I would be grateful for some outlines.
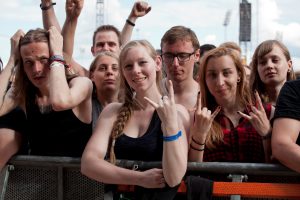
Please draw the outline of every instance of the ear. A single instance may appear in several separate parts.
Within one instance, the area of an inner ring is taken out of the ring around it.
[[[155,60],[156,66],[156,71],[160,71],[162,67],[162,60],[161,56],[156,56]]]
[[[289,60],[288,63],[288,71],[291,71],[292,69],[292,60]]]
[[[94,57],[95,55],[94,46],[91,46],[91,52]]]
[[[194,58],[195,62],[198,62],[200,59],[200,49],[198,49],[195,51]]]

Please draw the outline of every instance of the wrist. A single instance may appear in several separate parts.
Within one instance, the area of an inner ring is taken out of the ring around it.
[[[126,18],[126,23],[131,26],[134,27],[135,25],[135,21],[133,21],[128,18],[127,20]]]
[[[41,1],[40,6],[40,7],[42,11],[46,11],[52,8],[53,8],[54,5],[56,5],[56,3],[51,1],[50,2],[48,1]]]
[[[266,133],[268,134],[264,134],[261,136],[263,140],[271,139],[272,135],[272,129],[271,129]]]

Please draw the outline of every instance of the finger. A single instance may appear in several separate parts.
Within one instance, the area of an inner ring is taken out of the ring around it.
[[[251,120],[251,117],[249,115],[245,114],[240,111],[236,112],[241,115],[243,117],[249,120]]]
[[[146,14],[151,11],[151,6],[149,6],[146,11]]]
[[[169,94],[168,95],[171,101],[174,102],[175,102],[174,95],[174,93],[173,84],[171,80],[168,81],[169,85],[168,83],[168,88]]]
[[[213,121],[214,119],[220,111],[221,110],[221,106],[218,106],[216,110],[212,113],[211,118]]]
[[[201,94],[199,90],[198,94],[197,103],[197,109],[200,109],[201,111]]]
[[[262,104],[261,98],[260,97],[257,91],[255,91],[256,104],[257,102],[258,106],[257,104],[259,110],[263,110],[264,108]]]
[[[157,107],[158,109],[159,105],[148,98],[146,97],[144,97],[145,100],[156,109]]]
[[[256,114],[258,114],[258,110],[255,106],[251,106],[252,112]]]

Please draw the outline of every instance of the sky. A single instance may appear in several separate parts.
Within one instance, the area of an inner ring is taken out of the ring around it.
[[[225,41],[231,41],[239,43],[239,0],[146,0],[152,9],[147,15],[137,20],[132,39],[148,39],[156,49],[160,48],[160,39],[167,30],[173,26],[178,25],[184,25],[194,30],[201,44],[211,43],[217,46]],[[248,0],[252,5],[251,42],[241,46],[244,53],[247,57],[247,62],[251,62],[251,57],[257,45],[263,41],[269,39],[280,39],[289,49],[292,57],[294,69],[300,71],[300,12],[297,11],[300,6],[300,1],[296,0]],[[19,28],[26,32],[30,29],[34,29],[42,26],[42,18],[41,11],[39,7],[40,0],[0,0],[1,4],[0,20],[1,24],[0,33],[0,55],[4,63],[8,61],[10,50],[10,38]],[[83,9],[79,20],[75,38],[74,59],[87,68],[93,59],[90,49],[92,42],[93,33],[96,28],[96,0],[85,0]],[[135,0],[104,0],[105,6],[104,23],[114,25],[121,30],[130,12]],[[65,0],[56,0],[57,5],[54,6],[58,18],[61,25],[63,24],[65,17]],[[231,12],[228,25],[223,27],[225,16],[227,11]]]

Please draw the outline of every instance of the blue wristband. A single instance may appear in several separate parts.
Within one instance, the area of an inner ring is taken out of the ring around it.
[[[174,141],[178,139],[182,134],[182,133],[181,129],[179,132],[178,130],[178,133],[174,135],[170,136],[163,136],[163,141],[166,142]]]

